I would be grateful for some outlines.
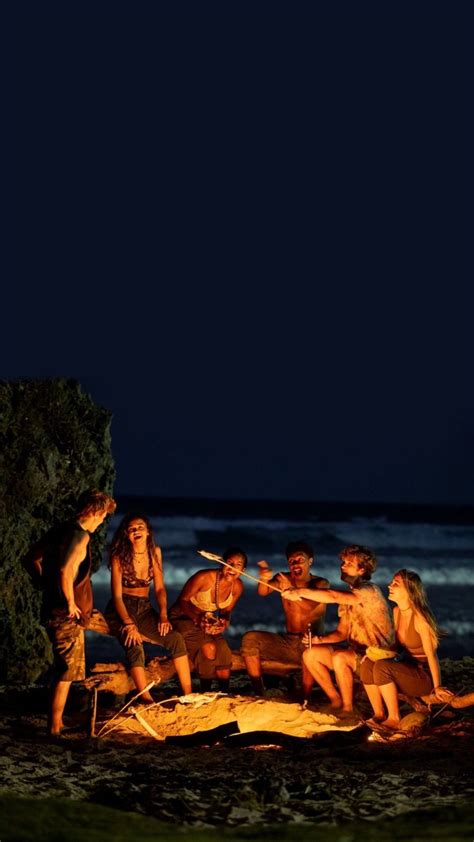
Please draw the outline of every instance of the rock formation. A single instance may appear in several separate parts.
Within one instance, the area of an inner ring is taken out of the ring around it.
[[[4,381],[0,385],[0,681],[23,682],[34,680],[44,669],[50,659],[49,641],[38,620],[41,593],[34,588],[20,561],[31,545],[56,523],[71,516],[79,493],[94,487],[111,493],[114,476],[110,434],[111,414],[103,408],[96,406],[77,381],[62,379]],[[93,539],[93,556],[97,568],[105,538],[103,528]]]

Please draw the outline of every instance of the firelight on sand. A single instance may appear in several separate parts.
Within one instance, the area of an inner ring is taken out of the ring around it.
[[[315,734],[330,731],[352,731],[358,725],[343,723],[334,715],[310,710],[298,704],[274,700],[257,699],[243,696],[232,697],[221,694],[191,694],[184,697],[174,697],[168,700],[140,707],[139,711],[127,711],[116,719],[114,734],[123,738],[127,735],[150,736],[155,733],[154,739],[163,740],[169,737],[190,735],[214,729],[237,721],[239,733],[247,733],[261,731],[281,733],[295,737],[311,738]]]

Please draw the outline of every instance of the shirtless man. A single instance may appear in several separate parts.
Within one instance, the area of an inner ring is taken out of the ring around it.
[[[325,635],[313,636],[311,649],[306,649],[303,654],[305,699],[309,698],[312,682],[308,682],[308,674],[319,683],[331,702],[332,707],[346,713],[352,712],[353,700],[353,675],[358,672],[361,660],[367,647],[371,645],[389,649],[393,641],[393,627],[390,609],[379,588],[369,582],[378,562],[370,550],[362,546],[354,545],[347,547],[340,553],[341,565],[341,579],[350,585],[350,591],[326,590],[320,596],[310,590],[292,589],[284,592],[281,597],[292,604],[310,602],[316,599],[320,602],[339,604],[339,622],[335,631]],[[347,642],[347,648],[335,648],[332,644]],[[332,680],[330,671],[334,671],[338,690]]]
[[[75,518],[51,530],[32,549],[25,560],[27,568],[31,566],[42,583],[43,595],[41,618],[52,644],[54,659],[54,677],[49,704],[48,723],[49,734],[59,736],[64,728],[63,714],[72,681],[85,679],[84,630],[89,622],[93,606],[92,588],[90,578],[91,557],[90,552],[90,537],[104,521],[107,516],[115,511],[116,503],[109,495],[103,492],[92,490],[83,494],[79,501]]]
[[[291,664],[299,663],[305,650],[303,639],[310,624],[312,632],[319,635],[323,632],[326,607],[318,602],[319,590],[330,587],[328,580],[311,575],[310,568],[314,559],[314,550],[306,541],[295,541],[289,543],[286,549],[289,571],[273,574],[266,561],[259,562],[260,572],[260,580],[257,590],[258,594],[265,597],[274,592],[267,584],[273,585],[282,590],[303,588],[314,595],[314,602],[307,600],[296,601],[282,600],[286,623],[286,635],[260,631],[250,631],[243,635],[241,650],[254,692],[258,695],[264,694],[261,666],[261,658],[276,660]],[[311,689],[313,679],[303,666],[303,685],[306,680]]]

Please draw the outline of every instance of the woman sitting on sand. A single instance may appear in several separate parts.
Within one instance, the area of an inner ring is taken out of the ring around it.
[[[161,549],[155,545],[149,520],[143,514],[128,514],[121,521],[112,539],[109,566],[111,570],[112,597],[106,609],[106,617],[125,649],[127,661],[136,687],[140,692],[146,685],[145,662],[142,635],[171,652],[184,695],[192,692],[189,664],[185,643],[178,631],[173,631],[167,615],[167,596],[163,578]],[[149,595],[150,585],[153,580],[159,615],[152,606]],[[141,695],[144,702],[154,701],[149,692]]]
[[[247,565],[247,556],[239,547],[227,549],[223,556],[228,565],[216,570],[199,570],[185,584],[176,602],[170,610],[170,618],[174,628],[183,635],[190,658],[200,678],[201,692],[211,690],[212,678],[217,677],[220,691],[228,693],[232,660],[232,653],[222,634],[230,624],[230,615],[244,588],[239,577]],[[214,612],[218,612],[218,618]]]
[[[430,608],[420,577],[414,572],[403,569],[395,574],[388,588],[389,599],[398,605],[394,610],[394,625],[399,654],[396,658],[371,661],[367,656],[361,664],[360,675],[374,712],[374,717],[366,723],[370,726],[379,727],[390,730],[398,730],[400,723],[398,692],[414,697],[434,693],[440,702],[447,702],[453,694],[441,686],[441,678],[440,667],[436,651],[441,633]],[[386,717],[383,702],[388,710]]]

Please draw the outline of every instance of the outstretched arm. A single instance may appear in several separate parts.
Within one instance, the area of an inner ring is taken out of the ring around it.
[[[331,589],[320,589],[312,590],[304,588],[292,588],[282,592],[282,597],[291,601],[296,601],[300,599],[307,599],[316,602],[328,604],[345,604],[352,605],[360,603],[362,600],[360,595],[355,591],[342,591]]]

